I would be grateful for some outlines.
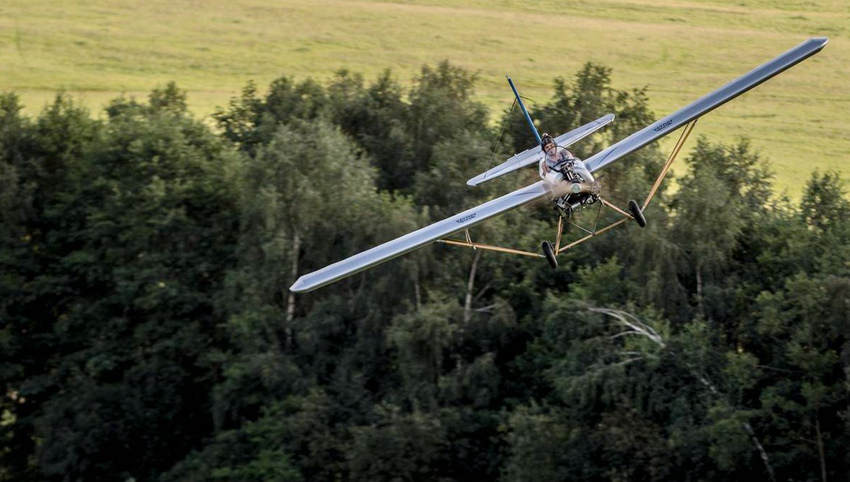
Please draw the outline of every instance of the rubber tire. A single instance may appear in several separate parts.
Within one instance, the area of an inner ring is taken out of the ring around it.
[[[558,266],[558,262],[556,258],[552,244],[545,240],[542,244],[542,249],[545,256],[548,262],[553,269],[556,269]]]
[[[628,208],[630,213],[641,228],[645,227],[647,223],[645,217],[638,204],[635,200],[630,200],[628,204]]]

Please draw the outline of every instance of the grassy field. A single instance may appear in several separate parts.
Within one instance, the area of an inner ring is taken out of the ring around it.
[[[796,198],[811,168],[837,169],[850,174],[843,164],[850,158],[850,3],[846,0],[801,1],[793,0],[595,0],[522,2],[517,0],[424,1],[300,0],[152,0],[139,4],[118,0],[0,2],[0,90],[19,92],[31,113],[37,112],[60,88],[74,94],[95,111],[120,94],[144,97],[150,90],[172,80],[189,92],[190,108],[201,118],[239,93],[250,79],[262,88],[280,75],[326,80],[344,67],[373,79],[388,66],[399,80],[408,84],[421,66],[446,59],[480,74],[477,95],[496,112],[510,105],[511,94],[503,76],[510,73],[526,97],[545,102],[555,76],[570,76],[587,60],[613,67],[613,85],[621,90],[647,86],[652,108],[659,118],[812,36],[830,36],[830,42],[821,53],[701,120],[696,132],[727,142],[743,135],[752,139],[754,147],[772,162],[778,184]]]

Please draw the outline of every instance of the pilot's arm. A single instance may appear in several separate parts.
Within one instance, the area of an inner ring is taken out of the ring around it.
[[[539,164],[539,175],[541,178],[545,178],[549,171],[549,169],[548,165],[546,161],[546,157],[544,156],[541,160]]]

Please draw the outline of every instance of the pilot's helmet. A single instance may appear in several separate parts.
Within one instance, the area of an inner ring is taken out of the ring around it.
[[[551,145],[556,145],[556,144],[553,138],[548,133],[544,133],[541,137],[541,149],[545,152],[548,145],[553,144]]]

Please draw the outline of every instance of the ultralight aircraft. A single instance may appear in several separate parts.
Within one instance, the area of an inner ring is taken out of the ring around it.
[[[642,228],[647,224],[643,212],[652,199],[695,124],[698,118],[821,51],[829,40],[825,37],[810,39],[688,105],[636,132],[585,160],[582,165],[587,169],[577,170],[571,161],[547,173],[541,181],[498,198],[300,277],[289,289],[295,292],[308,292],[342,279],[434,242],[440,242],[452,245],[546,258],[552,267],[557,267],[557,255],[591,238],[633,219]],[[602,197],[599,184],[592,181],[592,174],[623,157],[676,130],[683,126],[682,133],[645,200],[640,204],[634,200],[629,201],[627,209],[619,208]],[[559,220],[554,244],[548,241],[542,243],[543,254],[472,242],[468,229],[497,215],[524,205],[548,198],[555,202],[559,213]],[[583,229],[588,235],[572,243],[560,247],[564,223],[569,222],[573,212],[598,203],[622,215],[617,221],[600,229]],[[541,146],[532,148],[515,155],[503,163],[469,180],[466,184],[474,186],[529,165],[539,164],[546,154],[540,149],[546,147],[531,119],[512,80],[508,78],[509,83],[527,121]],[[614,116],[610,114],[553,139],[558,149],[562,149],[586,137],[613,120]],[[465,240],[446,239],[446,237],[464,231]]]

